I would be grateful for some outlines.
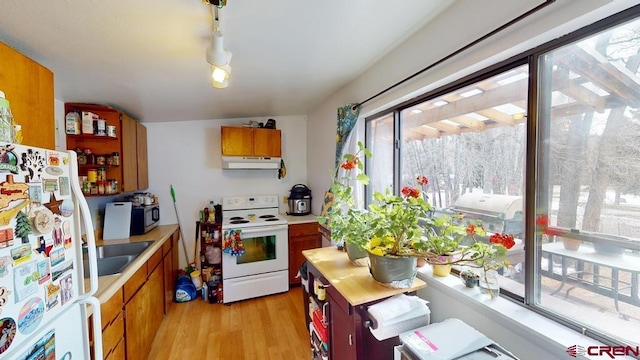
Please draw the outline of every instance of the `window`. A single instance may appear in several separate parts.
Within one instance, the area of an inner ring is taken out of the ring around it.
[[[487,231],[511,233],[518,244],[507,253],[510,265],[501,271],[502,292],[541,313],[610,344],[640,344],[640,301],[640,83],[640,19],[629,20],[631,11],[619,19],[609,19],[522,55],[366,119],[366,144],[374,155],[367,167],[372,183],[366,194],[391,186],[397,194],[403,184],[412,183],[418,174],[429,177],[429,201],[437,209],[435,214],[462,212],[467,220],[480,220]]]
[[[640,271],[640,139],[640,20],[635,20],[542,54],[539,61],[538,137],[536,153],[540,157],[537,166],[539,175],[536,184],[536,204],[538,223],[536,240],[540,247],[540,264],[535,293],[536,304],[561,316],[572,318],[583,326],[627,342],[640,343],[640,304],[638,296],[638,275]]]

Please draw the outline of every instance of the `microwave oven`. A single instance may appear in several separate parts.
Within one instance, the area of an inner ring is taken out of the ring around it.
[[[141,235],[151,230],[157,226],[159,221],[160,217],[159,205],[148,205],[146,206],[132,207],[131,217],[130,234],[133,235]]]

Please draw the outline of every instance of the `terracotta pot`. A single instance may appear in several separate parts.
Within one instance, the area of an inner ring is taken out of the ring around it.
[[[577,251],[579,248],[581,244],[581,240],[566,238],[563,237],[562,239],[564,247],[566,250]]]
[[[417,261],[417,265],[415,266],[420,267],[424,267],[427,263],[426,259],[422,258],[418,258]]]

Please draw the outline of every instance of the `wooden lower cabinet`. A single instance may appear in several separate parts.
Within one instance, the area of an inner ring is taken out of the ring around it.
[[[113,360],[125,360],[146,359],[150,351],[156,332],[173,302],[173,294],[179,269],[177,244],[180,237],[179,228],[129,279],[109,300],[101,304],[103,355],[104,359]],[[96,358],[92,350],[92,359]],[[91,318],[88,325],[92,326]]]
[[[164,263],[160,262],[150,273],[145,283],[140,289],[129,301],[124,307],[125,319],[126,354],[128,360],[146,359],[150,351],[153,339],[164,315],[164,307],[158,299],[163,299],[164,279],[163,281],[164,269]]]
[[[109,355],[105,357],[105,360],[125,360],[126,358],[126,352],[125,341],[126,340],[122,339],[121,340],[114,349]]]
[[[289,285],[300,284],[300,278],[296,278],[297,273],[301,265],[306,260],[302,254],[303,250],[311,249],[321,247],[321,235],[319,232],[317,221],[312,223],[292,224],[289,225]]]

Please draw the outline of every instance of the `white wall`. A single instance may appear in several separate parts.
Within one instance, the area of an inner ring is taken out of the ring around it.
[[[160,123],[147,122],[143,124],[147,127],[149,170],[149,191],[158,195],[161,206],[161,224],[169,224],[177,222],[173,201],[170,195],[170,188],[172,184],[176,192],[176,202],[179,219],[188,250],[189,260],[193,261],[195,234],[195,223],[198,219],[199,211],[213,200],[220,204],[222,196],[278,194],[281,198],[288,195],[291,187],[299,183],[306,183],[307,175],[306,116],[274,117],[277,128],[282,131],[282,157],[285,162],[287,173],[285,179],[278,179],[277,170],[221,170],[220,126],[225,125],[239,126],[249,120],[264,122],[270,117],[260,118],[164,122]],[[280,212],[288,212],[288,206],[281,201]],[[181,265],[184,261],[184,256],[180,255]]]

